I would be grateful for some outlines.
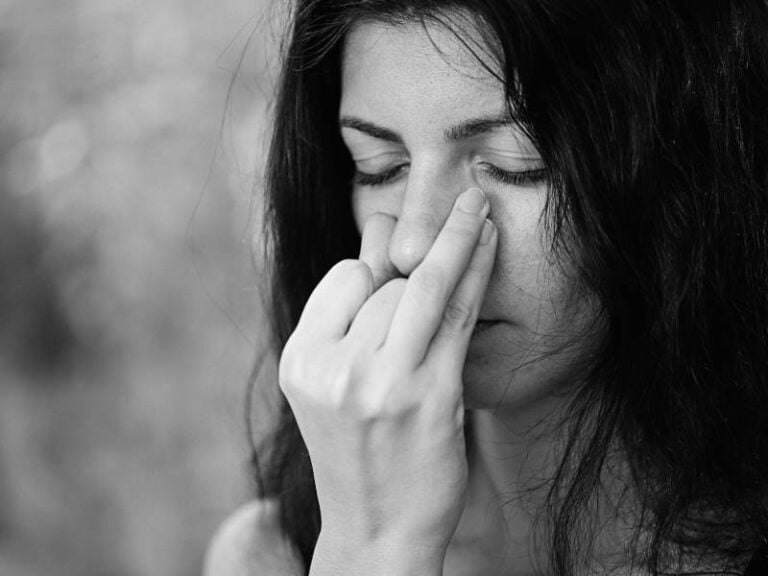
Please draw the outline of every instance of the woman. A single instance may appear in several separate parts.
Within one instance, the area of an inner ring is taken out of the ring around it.
[[[280,90],[268,174],[270,252],[274,266],[273,298],[280,387],[287,399],[263,469],[261,500],[235,515],[213,544],[208,567],[216,574],[762,574],[760,549],[768,535],[768,412],[765,350],[768,343],[768,7],[765,2],[497,0],[454,2],[390,0],[303,0],[297,6]]]

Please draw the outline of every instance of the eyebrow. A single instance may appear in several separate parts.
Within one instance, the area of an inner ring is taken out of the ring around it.
[[[467,119],[449,128],[444,131],[444,139],[449,142],[456,142],[491,132],[500,128],[508,127],[516,124],[516,120],[508,114]],[[350,128],[361,132],[378,139],[399,144],[403,143],[402,137],[394,131],[388,129],[354,116],[341,116],[339,120],[339,128]]]

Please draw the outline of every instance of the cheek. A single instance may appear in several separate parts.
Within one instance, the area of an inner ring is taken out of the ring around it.
[[[570,292],[571,280],[561,266],[554,261],[550,252],[551,244],[546,233],[546,227],[540,217],[543,209],[543,198],[527,198],[523,201],[508,202],[496,207],[496,220],[500,235],[496,263],[489,287],[489,295],[494,305],[508,312],[510,317],[529,329],[534,330],[547,327],[560,329],[554,325],[563,320],[562,313]]]
[[[521,236],[514,235],[511,241],[500,246],[499,258],[490,289],[494,291],[496,298],[502,301],[510,316],[531,333],[549,337],[556,335],[567,335],[579,331],[581,323],[580,318],[583,312],[579,307],[573,307],[576,287],[574,280],[574,272],[570,266],[555,262],[549,250],[549,246],[544,244],[540,235]]]
[[[504,199],[493,198],[491,216],[498,228],[499,236],[495,275],[506,287],[509,293],[513,293],[519,297],[521,293],[534,296],[541,291],[542,274],[546,267],[544,263],[547,250],[544,227],[540,221],[543,205],[539,198],[512,198]]]

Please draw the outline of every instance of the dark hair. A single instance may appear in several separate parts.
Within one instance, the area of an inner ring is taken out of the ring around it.
[[[368,19],[393,24],[437,22],[450,28],[504,79],[509,102],[551,172],[551,192],[547,207],[555,252],[574,261],[580,282],[597,298],[606,329],[597,364],[570,407],[566,420],[570,436],[547,501],[552,571],[559,575],[572,574],[590,539],[575,536],[587,522],[610,451],[621,450],[640,506],[637,545],[631,560],[656,574],[673,564],[677,553],[722,570],[740,567],[768,535],[768,105],[768,6],[764,0],[700,2],[676,0],[486,0],[441,2],[433,0],[300,0],[294,8],[292,31],[280,84],[267,175],[268,250],[273,268],[271,295],[276,349],[280,350],[295,326],[311,291],[334,262],[356,256],[359,242],[350,207],[351,161],[342,143],[337,123],[342,43],[352,23]],[[309,457],[287,402],[283,402],[279,424],[264,458],[263,494],[280,500],[283,527],[308,566],[321,523]]]

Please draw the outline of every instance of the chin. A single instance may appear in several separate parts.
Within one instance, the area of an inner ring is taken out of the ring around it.
[[[517,412],[538,404],[544,399],[551,396],[565,386],[548,378],[530,365],[522,366],[507,359],[488,363],[474,362],[466,362],[463,375],[465,408],[471,410],[487,410],[501,412]]]
[[[521,413],[530,409],[538,412],[539,407],[550,399],[562,399],[580,381],[591,354],[584,342],[576,342],[564,347],[562,339],[557,342],[529,338],[530,332],[514,325],[499,322],[480,327],[473,336],[469,346],[463,372],[464,394],[465,407],[470,410],[486,410],[501,413]]]

